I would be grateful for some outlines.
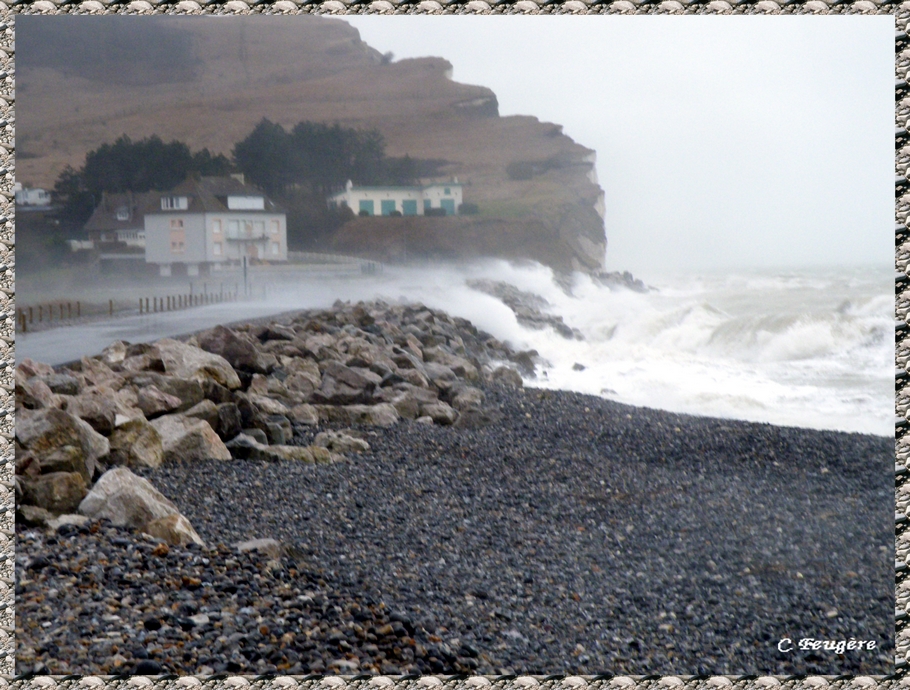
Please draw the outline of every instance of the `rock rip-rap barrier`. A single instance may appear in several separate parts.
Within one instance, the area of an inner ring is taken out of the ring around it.
[[[130,469],[155,468],[167,463],[217,459],[225,461],[261,460],[312,463],[336,462],[369,449],[367,442],[336,432],[324,433],[310,446],[295,445],[295,428],[325,425],[389,427],[403,419],[445,425],[488,419],[482,409],[484,395],[476,385],[486,380],[523,385],[518,369],[533,375],[534,353],[518,353],[465,320],[419,305],[337,302],[331,309],[304,311],[288,318],[228,327],[220,325],[182,341],[168,337],[152,343],[114,342],[99,355],[58,369],[26,359],[16,372],[16,486],[20,521],[44,526],[59,516],[76,513],[144,531],[174,545],[202,541],[174,505]]]

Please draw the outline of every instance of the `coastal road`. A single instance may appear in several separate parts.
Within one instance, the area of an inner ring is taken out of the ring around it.
[[[356,274],[343,268],[308,267],[308,271],[293,265],[289,270],[270,272],[266,281],[263,275],[256,275],[255,295],[266,294],[267,298],[202,306],[176,311],[141,314],[116,315],[110,318],[75,320],[50,328],[28,332],[17,331],[16,354],[18,362],[28,358],[55,366],[97,354],[116,340],[137,343],[188,334],[220,324],[234,323],[304,309],[329,307],[336,299],[355,300],[369,298],[377,288],[394,280],[394,274],[389,272],[379,275],[362,274],[358,266]]]
[[[153,341],[165,337],[187,334],[220,324],[263,317],[282,311],[281,303],[275,300],[261,300],[253,302],[238,302],[218,304],[178,311],[114,317],[102,320],[95,320],[26,333],[18,332],[16,340],[16,356],[19,361],[27,358],[53,365],[57,365],[77,360],[84,356],[96,355],[113,342],[119,340],[132,343]]]

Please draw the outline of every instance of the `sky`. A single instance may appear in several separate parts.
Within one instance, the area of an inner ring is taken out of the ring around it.
[[[892,16],[691,17],[530,16],[488,17],[380,16],[344,17],[369,45],[398,59],[438,55],[452,63],[454,81],[487,86],[496,93],[501,115],[523,114],[563,125],[565,134],[597,153],[597,174],[605,193],[608,270],[630,270],[646,277],[653,272],[869,264],[888,270],[894,262],[894,21]]]

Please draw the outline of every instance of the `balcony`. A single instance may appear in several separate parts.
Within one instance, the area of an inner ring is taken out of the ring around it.
[[[227,241],[245,242],[264,241],[269,239],[270,236],[264,232],[253,233],[235,232],[227,231],[224,236]]]

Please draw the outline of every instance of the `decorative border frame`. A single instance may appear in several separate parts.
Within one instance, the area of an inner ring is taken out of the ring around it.
[[[75,690],[160,688],[164,690],[543,690],[774,690],[836,690],[910,687],[907,658],[910,651],[910,455],[910,131],[910,0],[899,4],[894,0],[567,0],[393,0],[184,0],[0,0],[0,553],[0,690]],[[896,22],[895,52],[896,330],[896,529],[896,664],[893,676],[588,676],[451,677],[323,676],[246,677],[223,674],[207,677],[167,675],[154,679],[142,676],[14,676],[15,655],[13,438],[14,388],[14,152],[14,22],[18,14],[127,15],[294,15],[309,14],[548,15],[553,14],[692,15],[893,14]]]

